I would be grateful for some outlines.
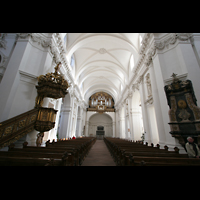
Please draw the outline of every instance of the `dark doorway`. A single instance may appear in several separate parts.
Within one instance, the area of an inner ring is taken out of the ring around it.
[[[99,139],[102,140],[103,138],[105,133],[104,128],[103,126],[97,126],[96,136],[98,140]]]

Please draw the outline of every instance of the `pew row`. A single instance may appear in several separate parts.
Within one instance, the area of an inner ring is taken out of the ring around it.
[[[109,150],[115,161],[118,166],[184,166],[193,166],[200,165],[200,159],[195,159],[188,158],[188,154],[179,154],[179,150],[176,146],[173,151],[168,151],[168,147],[166,145],[164,149],[160,149],[160,148],[159,144],[154,147],[154,145],[149,146],[143,145],[143,143],[130,142],[130,141],[122,139],[116,138],[112,138],[106,137],[108,138],[104,138],[104,140]]]
[[[24,142],[23,148],[15,148],[13,144],[10,145],[8,151],[0,151],[0,166],[80,166],[88,152],[97,139],[89,136],[84,138],[78,138],[74,140],[58,141],[59,142],[52,141],[54,142],[46,141],[46,147],[28,146],[28,142]]]

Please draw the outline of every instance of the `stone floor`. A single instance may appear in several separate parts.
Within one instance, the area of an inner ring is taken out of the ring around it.
[[[96,140],[95,144],[93,145],[84,161],[83,162],[81,166],[116,166],[116,165],[113,159],[110,154],[109,150],[108,150],[106,145],[104,141],[102,140]]]

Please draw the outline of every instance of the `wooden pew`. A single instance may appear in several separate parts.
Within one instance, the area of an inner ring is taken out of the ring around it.
[[[36,161],[41,162],[40,160],[43,159],[44,165],[47,166],[56,165],[73,166],[80,165],[83,160],[85,155],[87,154],[89,150],[96,140],[94,139],[96,138],[83,138],[85,139],[79,138],[81,139],[66,141],[61,141],[56,144],[55,141],[51,143],[49,142],[48,141],[46,147],[27,146],[28,144],[29,143],[25,142],[22,149],[16,148],[15,149],[13,145],[10,145],[9,149],[10,150],[5,152],[1,151],[0,154],[0,165],[5,165],[5,163],[7,163],[7,165],[14,165],[14,163],[18,161],[14,158],[20,158],[18,163],[20,164],[16,163],[16,165],[23,165],[21,166],[27,165],[32,167],[33,163],[31,159]],[[5,159],[5,157],[8,157],[7,161]],[[1,160],[3,160],[7,162],[5,162],[1,162]],[[34,166],[37,165],[35,163]],[[30,165],[29,163],[30,160]]]
[[[184,166],[200,166],[200,159],[190,158],[183,158],[165,157],[147,157],[133,156],[131,160],[131,166]]]
[[[155,152],[124,152],[122,155],[120,161],[121,159],[121,165],[125,166],[129,166],[130,164],[130,160],[133,159],[131,158],[136,156],[143,157],[165,157],[182,158],[188,158],[187,154],[183,154],[171,153]]]
[[[8,152],[15,152],[16,154],[16,155],[21,152],[34,153],[35,155],[38,154],[38,157],[40,153],[44,154],[40,156],[50,156],[54,154],[54,156],[56,156],[55,154],[59,155],[63,154],[62,155],[67,153],[68,155],[68,161],[67,165],[70,166],[74,166],[78,165],[78,158],[76,157],[77,155],[77,150],[71,147],[61,148],[51,148],[41,147],[31,146],[27,146],[21,149],[19,148],[10,148]]]
[[[75,140],[52,142],[53,143],[47,142],[47,143],[46,147],[27,146],[29,145],[26,141],[23,145],[23,148],[14,148],[14,144],[9,146],[9,151],[0,151],[0,166],[56,166],[71,166],[80,165],[83,160],[87,154],[89,150],[96,140],[96,138],[89,137],[87,138],[79,138]]]
[[[0,157],[0,166],[61,166],[62,164],[62,160],[60,159],[55,159],[43,158],[39,158],[23,157],[2,157],[4,156]]]
[[[67,152],[61,153],[50,153],[44,152],[46,153],[42,152],[28,152],[18,149],[20,151],[0,151],[0,159],[2,159],[4,157],[11,157],[9,158],[17,157],[21,157],[23,158],[27,157],[32,158],[47,158],[48,160],[57,159],[61,159],[62,161],[61,165],[66,166],[70,165],[70,160],[69,156],[70,156]]]
[[[187,166],[200,165],[200,159],[194,159],[188,158],[187,154],[179,154],[178,152],[178,148],[174,147],[175,151],[168,151],[168,147],[166,146],[165,145],[165,149],[159,149],[159,145],[155,146],[157,147],[152,147],[155,145],[151,145],[151,147],[143,145],[140,143],[134,143],[124,140],[122,140],[114,138],[105,138],[104,140],[108,148],[115,160],[118,165],[138,166],[139,165],[148,166],[148,165],[152,166],[156,165],[161,166],[171,166],[183,165]]]
[[[49,148],[57,148],[55,149],[62,148],[72,148],[76,150],[77,155],[75,156],[78,160],[78,165],[82,165],[81,164],[85,158],[89,151],[91,147],[94,143],[96,140],[96,138],[91,137],[89,138],[81,138],[74,140],[67,140],[56,142],[51,143],[47,143],[46,146]]]

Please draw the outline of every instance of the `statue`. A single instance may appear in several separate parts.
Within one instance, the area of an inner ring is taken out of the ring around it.
[[[150,74],[148,73],[146,77],[147,90],[148,94],[148,98],[152,96],[152,90],[151,85]]]
[[[41,146],[44,135],[44,132],[41,132],[37,134],[37,138],[36,143],[37,147],[40,146]]]

